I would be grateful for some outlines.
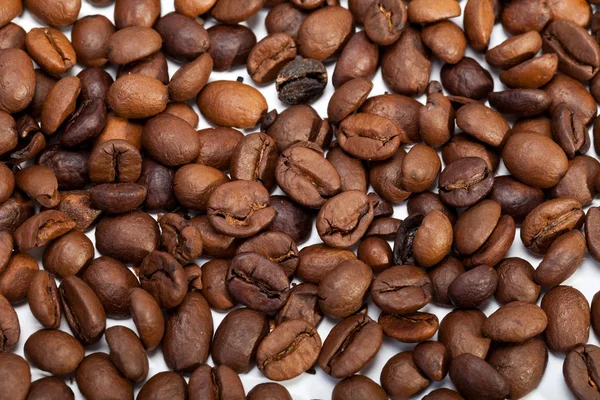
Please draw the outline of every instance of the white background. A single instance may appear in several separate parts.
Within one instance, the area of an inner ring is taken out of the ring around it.
[[[337,382],[318,368],[316,375],[303,374],[295,379],[282,383],[287,387],[294,399],[301,400],[316,399],[329,399],[334,386]],[[562,373],[562,366],[564,358],[563,354],[550,354],[546,372],[539,388],[528,396],[527,400],[550,399],[568,399],[572,397],[565,384]],[[586,253],[585,260],[576,273],[563,284],[577,287],[591,303],[592,296],[600,289],[600,266]],[[373,361],[360,372],[379,383],[380,372],[387,360],[397,353],[412,349],[413,345],[403,344],[391,339],[386,338],[381,349]],[[28,336],[42,327],[31,315],[26,302],[16,306],[21,325],[21,339],[13,351],[23,356],[23,345]],[[542,259],[523,248],[518,231],[514,243],[507,255],[525,258],[536,267]],[[255,31],[258,41],[267,35],[264,22],[268,10],[264,9],[245,23]],[[286,106],[278,101],[275,84],[259,88],[266,98],[270,109],[284,110]],[[213,72],[210,81],[225,79],[234,80],[239,76],[243,77],[246,84],[254,85],[244,68],[239,68],[230,72],[224,73]],[[246,392],[253,388],[256,384],[268,381],[256,367],[248,373],[241,376]],[[114,5],[102,8],[93,7],[84,0],[79,17],[101,13],[113,21]],[[167,370],[160,349],[148,354],[150,361],[150,370],[149,377],[161,371]],[[329,83],[323,96],[312,105],[323,118],[327,116],[326,110],[329,99],[333,92],[333,86]],[[20,24],[26,31],[41,25],[33,19],[28,11],[13,22]],[[496,24],[490,44],[490,48],[504,41],[507,36],[500,24]],[[371,96],[382,94],[388,90],[382,80],[380,70],[374,78],[374,86]],[[317,329],[323,341],[334,324],[332,320],[325,318]],[[440,320],[449,312],[451,308],[443,308],[432,305],[428,305],[422,310],[436,314]],[[86,354],[100,351],[108,353],[108,347],[103,337],[99,342],[86,348]],[[420,398],[438,387],[453,387],[448,377],[441,383],[434,383],[414,398]],[[135,330],[132,320],[120,320],[108,319],[107,326],[124,325]],[[499,306],[493,299],[482,307],[482,311],[488,316]],[[173,0],[162,0],[162,16],[174,10]],[[83,399],[73,377],[65,377],[67,382],[76,394],[76,398]],[[395,207],[394,218],[404,218],[407,214],[405,204]],[[439,80],[439,71],[442,65],[438,60],[434,60],[431,79]],[[483,55],[476,53],[469,49],[467,55],[475,58],[487,68]],[[377,321],[380,310],[370,302],[369,315]],[[321,242],[314,228],[311,239],[298,247]],[[32,368],[32,380],[49,375],[42,371]],[[226,314],[213,312],[215,329]],[[494,71],[496,91],[505,89],[497,78],[499,71]],[[169,60],[169,70],[171,77],[180,66]],[[597,336],[591,331],[589,343],[598,344]],[[198,129],[209,127],[208,123],[201,117]],[[33,253],[41,263],[42,250],[36,249]],[[328,64],[327,68],[331,77],[336,64]],[[508,173],[502,164],[497,174],[504,175]],[[70,332],[64,318],[60,329]],[[462,27],[462,16],[452,19]],[[74,75],[82,69],[78,66],[69,73]],[[215,24],[214,19],[206,22],[207,28]],[[70,30],[62,30],[70,39]],[[135,388],[136,395],[142,385],[138,384]],[[93,230],[87,234],[94,241]],[[111,67],[110,71],[114,78],[116,70]],[[197,264],[201,265],[207,260],[199,259]],[[596,156],[593,147],[588,154]],[[342,5],[347,7],[347,0],[342,0]],[[423,95],[418,101],[426,103]],[[462,1],[460,6],[464,8],[466,1]],[[197,110],[194,102],[190,103]],[[212,365],[212,358],[207,362]],[[277,189],[276,194],[282,193]],[[600,204],[596,199],[595,205]]]

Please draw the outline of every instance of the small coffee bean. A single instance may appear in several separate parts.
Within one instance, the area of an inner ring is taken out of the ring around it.
[[[377,45],[371,42],[365,32],[361,31],[353,35],[343,49],[336,64],[332,78],[333,87],[337,88],[348,81],[356,78],[371,79],[375,73],[379,62],[379,49]]]
[[[471,354],[462,354],[452,360],[449,371],[449,376],[459,392],[463,396],[468,400],[480,399],[484,397],[490,399],[504,399],[509,393],[509,387],[503,376],[494,368],[484,360]]]
[[[410,216],[403,221],[398,231],[394,244],[394,263],[398,265],[405,264],[417,264],[424,267],[430,267],[442,260],[446,255],[450,249],[452,241],[452,226],[449,220],[441,211],[434,210],[425,215],[416,215]]]
[[[262,230],[271,223],[275,216],[275,211],[269,204],[269,195],[266,189],[260,183],[249,181],[233,181],[221,185],[214,190],[210,196],[207,205],[207,211],[209,222],[218,233],[238,237],[250,237]]]
[[[249,86],[242,83],[229,81],[216,81],[208,84],[202,91],[198,97],[197,101],[200,111],[204,117],[218,126],[233,127],[247,129],[252,128],[258,124],[266,113],[268,108],[264,96],[257,90]]]
[[[278,325],[283,322],[295,319],[303,319],[317,327],[323,316],[323,315],[318,304],[318,285],[307,283],[303,283],[293,287],[290,291],[290,294],[286,303],[279,311],[276,316],[275,323]]]
[[[496,272],[492,267],[485,265],[481,265],[461,274],[452,282],[448,288],[448,295],[452,302],[458,307],[466,308],[478,306],[490,298],[496,290],[498,282],[498,276]]]
[[[119,183],[117,184],[103,184],[93,187],[90,191],[90,199],[94,208],[110,213],[122,213],[132,211],[141,205],[145,200],[147,193],[146,188],[141,185],[133,183]]]
[[[552,11],[548,3],[544,3],[534,0],[527,0],[519,2],[513,3],[506,6],[502,14],[502,24],[508,32],[514,35],[530,31],[541,31],[544,27],[552,18]]]
[[[489,94],[489,101],[492,106],[502,113],[507,114],[511,114],[519,116],[534,116],[542,113],[551,105],[551,99],[544,90],[536,89],[510,89],[499,92],[493,92]]]
[[[67,400],[75,400],[74,394],[70,387],[66,385],[65,381],[63,379],[55,377],[44,377],[32,382],[27,397],[30,400],[42,400],[46,399],[50,396]]]
[[[3,126],[8,127],[12,127],[12,121],[4,113],[12,114],[24,110],[31,103],[34,97],[36,86],[36,75],[33,69],[33,63],[25,51],[18,49],[5,49],[0,54],[0,79],[6,83],[0,95],[0,111],[5,112],[0,115],[3,121]],[[3,137],[0,148],[0,153],[7,152],[13,148],[6,149],[5,139]],[[3,128],[3,133],[8,128]]]
[[[424,271],[416,267],[408,265],[390,267],[382,272],[376,277],[371,286],[370,293],[374,302],[381,310],[390,314],[409,314],[417,311],[429,303],[432,297],[432,288],[430,279]]]
[[[33,202],[19,191],[15,191],[12,197],[0,205],[0,230],[13,233],[18,227],[34,214],[34,206]]]
[[[309,323],[303,320],[291,320],[278,325],[272,332],[263,339],[258,348],[257,353],[257,365],[267,378],[276,381],[287,380],[298,376],[313,366],[317,359],[321,349],[321,340],[316,328]]]
[[[136,334],[129,328],[122,326],[114,326],[106,330],[106,340],[110,350],[110,358],[120,372],[128,379],[138,383],[143,382],[147,376],[149,367],[145,349]]]
[[[364,234],[373,219],[373,207],[365,193],[355,190],[351,190],[339,194],[324,203],[319,212],[316,223],[317,230],[320,237],[327,246],[346,248],[356,244]]]
[[[156,52],[156,53],[132,63],[118,66],[117,79],[129,75],[141,75],[156,79],[164,85],[169,84],[169,74],[167,61],[164,55],[161,51]]]
[[[337,383],[333,390],[332,396],[332,400],[359,400],[363,394],[364,395],[373,400],[383,400],[387,399],[387,395],[381,386],[380,386],[368,377],[361,375],[354,375]],[[256,400],[259,398],[253,398],[249,400]],[[283,400],[288,400],[283,397],[280,398]]]
[[[155,29],[162,38],[163,44],[163,49],[167,55],[181,62],[191,62],[207,51],[210,45],[209,35],[203,26],[197,21],[191,18],[176,12],[172,12],[165,15],[158,20],[154,26]]]
[[[380,380],[382,387],[390,398],[409,398],[423,390],[430,384],[430,379],[426,378],[413,361],[413,351],[405,351],[397,354],[388,360],[381,371]]]
[[[490,0],[470,0],[465,7],[464,12],[464,28],[466,36],[470,45],[475,51],[484,52],[488,47],[495,21],[494,1]]]
[[[188,389],[189,400],[198,400],[210,398],[217,396],[233,400],[243,400],[246,398],[244,388],[240,378],[232,369],[224,365],[220,365],[213,368],[205,364],[197,368],[191,376]],[[185,384],[185,380],[181,377],[181,381]],[[182,399],[186,397],[184,392]]]
[[[486,61],[493,67],[507,70],[520,64],[532,58],[538,53],[542,46],[542,39],[540,35],[537,31],[534,30],[518,35],[509,38],[497,46],[487,51],[485,55]]]
[[[248,56],[247,69],[250,76],[256,83],[261,84],[269,83],[275,80],[279,72],[284,66],[287,63],[296,57],[297,49],[293,38],[285,33],[276,33],[266,37],[255,45],[250,52]]]
[[[94,256],[94,246],[90,239],[80,231],[73,230],[62,236],[52,241],[45,249],[42,260],[45,269],[49,272],[61,278],[72,275],[76,275],[88,265],[92,260]]]
[[[57,132],[60,127],[76,109],[76,100],[80,93],[80,81],[78,77],[66,77],[57,82],[48,95],[43,105],[41,116],[41,125],[43,133],[47,135],[51,135]]]
[[[142,288],[154,296],[162,308],[170,309],[179,305],[183,300],[187,292],[187,279],[184,271],[182,267],[173,256],[168,253],[156,251],[152,251],[143,260],[140,266],[139,276]]]
[[[505,259],[497,266],[498,278],[498,286],[495,295],[496,299],[502,304],[505,304],[516,301],[531,303],[535,303],[539,297],[541,288],[534,280],[534,270],[531,264],[527,260],[515,257]]]
[[[137,119],[151,117],[165,110],[168,99],[168,90],[159,80],[143,75],[131,74],[133,75],[125,75],[116,80],[109,90],[107,99],[107,103],[117,115],[124,118]]]
[[[230,169],[231,177],[236,180],[242,180],[255,181],[261,183],[269,190],[273,188],[275,184],[275,171],[277,163],[278,153],[276,144],[273,138],[262,132],[257,132],[242,137],[232,152]]]
[[[74,25],[72,31],[72,43],[78,61],[85,66],[90,68],[95,67],[103,67],[108,61],[108,54],[110,39],[115,32],[115,27],[109,19],[102,15],[92,15],[79,19]]]
[[[51,28],[34,28],[27,33],[26,41],[27,51],[33,60],[46,72],[53,75],[57,75],[65,73],[72,69],[77,61],[76,52],[68,38],[59,30]]]
[[[521,236],[521,240],[526,247],[538,254],[545,254],[552,243],[558,236],[582,224],[584,216],[581,204],[577,200],[566,198],[561,198],[547,201],[539,205],[530,212],[522,223]]]
[[[251,308],[261,312],[273,312],[279,310],[285,303],[289,294],[289,281],[286,273],[282,270],[278,264],[261,255],[253,253],[240,253],[232,260],[227,277],[227,283],[229,291],[233,298],[239,302]]]
[[[548,196],[552,198],[567,197],[573,198],[577,200],[583,205],[589,205],[597,193],[594,180],[600,170],[600,164],[596,159],[589,156],[577,156],[569,161],[569,168],[559,183],[553,188],[549,190]]]
[[[216,364],[228,366],[237,373],[246,373],[254,366],[257,350],[260,343],[269,331],[269,326],[267,318],[259,312],[246,308],[241,308],[228,313],[220,324],[215,333],[211,348],[211,354]]]
[[[566,103],[570,110],[579,115],[587,126],[591,123],[597,112],[595,100],[583,85],[578,81],[565,75],[556,74],[552,79],[543,89],[549,94],[552,99],[552,104],[550,107],[550,114],[560,103]]]
[[[331,376],[338,379],[350,377],[371,362],[381,347],[383,334],[381,326],[366,315],[359,314],[354,315],[346,318],[334,326],[329,333],[324,343],[317,362],[322,370]]]
[[[490,193],[490,198],[500,204],[502,215],[510,215],[515,221],[520,221],[533,209],[544,201],[544,192],[540,189],[531,187],[520,182],[509,176],[495,176],[492,189]]]
[[[84,359],[78,367],[75,375],[77,384],[80,391],[86,398],[109,397],[114,396],[119,398],[128,399],[133,398],[133,387],[131,381],[122,376],[119,371],[112,362],[107,354],[103,353],[92,353],[84,358]]]
[[[141,400],[155,400],[167,396],[175,400],[182,400],[188,398],[188,386],[184,378],[177,373],[170,371],[164,371],[156,374],[146,381],[139,392],[137,398]]]
[[[228,177],[222,172],[214,168],[198,164],[187,164],[182,167],[175,173],[172,183],[174,194],[178,202],[185,207],[196,210],[205,211],[207,207],[208,200],[217,187],[228,182]],[[198,176],[202,176],[202,180],[197,179]]]
[[[467,157],[477,157],[482,159],[486,162],[487,166],[490,171],[496,171],[499,165],[500,157],[493,148],[485,144],[466,134],[457,134],[452,137],[444,146],[442,150],[442,157],[445,163],[449,164],[460,158]]]
[[[107,98],[109,89],[114,81],[111,75],[101,68],[89,68],[83,70],[77,75],[80,80],[81,90],[81,100],[92,100],[98,98],[105,100]]]
[[[241,5],[234,0],[218,0],[211,10],[211,14],[217,21],[229,24],[235,24],[249,19],[259,11],[263,5],[264,1],[260,0],[250,0]]]
[[[178,306],[168,312],[165,322],[165,332],[162,346],[163,356],[168,367],[177,372],[191,372],[207,360],[209,353],[213,330],[213,321],[209,305],[200,293],[188,292]],[[193,348],[188,347],[189,343],[195,343]]]
[[[428,341],[418,344],[413,351],[413,360],[417,366],[422,371],[432,380],[437,381],[441,381],[444,379],[448,372],[450,361],[448,350],[446,348],[442,343],[435,341]]]
[[[542,333],[546,328],[548,321],[545,313],[541,308],[536,305],[519,301],[515,301],[502,306],[488,317],[483,326],[483,333],[488,337],[496,342],[502,342],[521,343]]]
[[[503,116],[490,108],[478,102],[462,106],[456,114],[456,124],[466,133],[489,145],[496,147],[500,147],[505,144],[510,135],[510,126]]]
[[[39,213],[23,222],[14,232],[14,241],[18,249],[22,251],[26,251],[36,247],[40,247],[52,240],[65,234],[75,227],[76,223],[63,213],[59,211],[51,210],[47,210]]]
[[[558,56],[555,54],[545,54],[525,61],[515,66],[500,74],[500,80],[507,86],[513,88],[517,88],[536,89],[548,83],[553,77],[558,67]]]
[[[328,78],[327,72],[324,66],[319,60],[308,58],[294,60],[285,65],[279,72],[276,79],[276,87],[279,99],[284,103],[292,105],[307,103],[311,102],[321,96],[327,84]]]
[[[566,286],[557,286],[546,293],[542,300],[541,307],[546,313],[548,321],[548,325],[545,332],[546,344],[551,351],[565,353],[578,346],[587,343],[589,337],[590,321],[590,308],[588,302],[581,292],[574,288]]]
[[[158,0],[116,0],[114,12],[114,16],[115,24],[117,29],[123,29],[132,26],[139,26],[151,28],[160,16],[161,12],[161,2]]]
[[[28,303],[32,314],[44,327],[51,329],[59,329],[62,314],[59,293],[54,278],[45,271],[37,271],[32,277],[27,292]],[[11,316],[6,312],[7,318]]]
[[[584,345],[576,347],[569,351],[564,361],[563,370],[565,381],[572,393],[577,399],[592,399],[598,397],[597,382],[598,370],[600,367],[600,349],[594,345]]]
[[[0,295],[0,333],[3,339],[0,345],[0,354],[8,351],[17,344],[20,338],[21,330],[18,315],[10,303],[4,296]]]
[[[448,295],[448,287],[452,282],[457,277],[465,271],[463,264],[456,258],[452,256],[447,256],[438,264],[427,270],[427,273],[431,281],[432,291],[432,302],[443,305],[451,305],[451,301]]]
[[[318,294],[320,307],[324,314],[334,318],[344,318],[349,316],[359,310],[363,303],[365,295],[371,284],[373,277],[371,269],[359,260],[346,260],[341,262],[324,276],[319,284]],[[347,289],[352,286],[352,290]]]
[[[57,206],[60,201],[58,190],[58,182],[52,170],[43,166],[33,165],[23,169],[16,173],[14,180],[18,188],[34,199],[44,207],[49,208],[53,208]]]
[[[572,276],[578,268],[583,260],[586,247],[585,239],[582,233],[578,230],[571,230],[557,237],[549,247],[542,261],[539,265],[535,272],[535,281],[542,286],[551,287],[557,286]]]
[[[586,137],[588,143],[587,147],[589,147],[589,136],[585,125],[582,119],[568,108],[567,104],[561,103],[554,108],[552,112],[552,134],[554,139],[565,152],[568,158],[572,158],[579,153],[585,153],[585,147]]]
[[[389,314],[383,311],[379,317],[379,323],[382,327],[385,335],[398,341],[404,343],[418,343],[429,339],[434,336],[438,329],[439,325],[437,317],[433,314],[416,312],[407,314]]]
[[[68,374],[74,372],[82,361],[85,355],[83,346],[72,336],[60,330],[39,330],[31,335],[25,343],[24,348],[25,357],[35,367],[52,374],[59,375]]]
[[[458,159],[447,165],[440,175],[438,183],[440,199],[445,203],[454,207],[468,207],[473,205],[486,196],[491,192],[494,184],[494,177],[483,159],[474,157],[466,157]]]
[[[396,152],[401,142],[401,130],[389,119],[372,114],[362,113],[351,115],[344,119],[336,133],[340,147],[353,156],[365,160],[383,160],[388,159],[393,156]]]
[[[357,258],[353,251],[345,249],[341,249],[329,247],[323,244],[315,244],[313,245],[304,247],[299,253],[299,263],[296,275],[304,282],[313,283],[318,284],[328,272],[332,271],[340,263],[345,260],[352,260]]]
[[[442,84],[447,91],[454,95],[467,97],[475,100],[479,100],[487,96],[494,89],[494,83],[491,74],[481,66],[478,62],[473,59],[468,57],[464,57],[456,65],[446,64],[442,67],[440,74]]]
[[[181,67],[173,76],[168,87],[170,100],[178,102],[184,102],[196,97],[208,81],[209,76],[213,69],[213,61],[210,55],[205,53],[193,61]]]
[[[302,23],[299,29],[297,38],[300,54],[307,59],[313,59],[319,61],[323,61],[336,56],[350,38],[354,30],[354,26],[352,14],[346,9],[338,6],[332,7],[325,7],[311,13]]]
[[[31,373],[29,364],[21,356],[11,353],[0,352],[0,374],[5,378],[0,381],[0,391],[3,393],[10,393],[11,397],[18,399],[24,399],[27,397],[31,382]]]
[[[64,278],[59,288],[60,297],[65,317],[74,337],[83,344],[90,344],[98,342],[104,333],[106,325],[106,315],[104,310],[102,304],[92,289],[82,280],[74,276],[69,276]]]
[[[224,24],[217,24],[207,30],[210,41],[210,48],[207,50],[214,61],[214,71],[228,71],[237,67],[246,65],[249,55],[257,42],[256,36],[252,30],[245,26],[236,24],[232,25]],[[295,8],[295,11],[301,12]]]
[[[130,302],[129,309],[137,331],[144,346],[149,351],[154,350],[161,342],[163,337],[165,326],[163,314],[157,302],[153,296],[141,288],[134,288],[129,291]]]

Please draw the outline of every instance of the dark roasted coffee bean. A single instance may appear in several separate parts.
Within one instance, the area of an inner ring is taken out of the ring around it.
[[[543,113],[550,105],[552,100],[545,91],[538,89],[511,89],[499,92],[493,92],[489,94],[489,104],[502,113],[506,114],[510,114],[518,116],[534,116]]]
[[[106,106],[103,98],[96,98],[89,100],[84,100],[66,122],[66,123],[59,137],[60,143],[67,147],[75,147],[83,143],[92,139],[100,134],[106,123]]]
[[[98,342],[103,335],[106,325],[106,315],[104,310],[102,304],[92,289],[82,280],[74,276],[68,276],[62,282],[59,289],[63,311],[69,326],[75,338],[84,344],[90,344]]]
[[[509,387],[503,376],[494,368],[484,360],[471,354],[462,354],[452,360],[449,372],[450,377],[460,394],[464,396],[466,400],[471,400],[484,398],[501,400],[507,397],[509,393]]]
[[[146,189],[146,197],[144,203],[144,207],[148,210],[164,210],[169,211],[175,208],[177,204],[173,188],[173,183],[175,172],[172,170],[156,162],[149,158],[145,158],[142,163],[142,169],[138,184],[143,185]]]
[[[595,399],[600,397],[597,387],[598,383],[598,371],[600,368],[600,349],[594,345],[582,345],[575,348],[568,352],[563,365],[563,374],[567,385],[574,396],[578,399]]]
[[[198,132],[200,148],[200,153],[195,162],[209,166],[223,171],[228,170],[233,170],[235,164],[232,164],[233,158],[237,145],[246,137],[240,132],[232,128],[218,127],[199,130]]]
[[[403,2],[396,0],[386,0],[382,1],[373,1],[366,7],[363,22],[366,33],[371,41],[380,45],[389,45],[395,42],[399,39],[407,20],[407,11]],[[426,22],[424,21],[416,21],[411,17],[412,22]]]
[[[188,398],[188,387],[184,378],[180,375],[171,371],[164,371],[156,374],[145,382],[138,394],[137,399],[142,400],[157,400],[164,397],[168,397],[174,400],[182,400]]]
[[[232,25],[224,24],[217,24],[207,30],[210,41],[210,47],[208,51],[214,62],[214,71],[227,71],[246,64],[248,58],[251,51],[256,44],[257,40],[253,31],[245,26],[236,24]]]
[[[335,88],[339,87],[343,84],[355,78],[371,79],[376,72],[379,60],[379,47],[370,41],[365,31],[363,31],[353,35],[343,49],[336,64],[332,78],[332,82]],[[366,4],[370,2],[363,2]]]
[[[295,319],[304,319],[317,327],[323,316],[318,304],[318,285],[308,283],[304,283],[293,287],[290,291],[290,294],[286,303],[277,314],[275,320],[276,324]]]
[[[88,160],[90,153],[83,151],[69,151],[58,146],[49,146],[42,151],[38,159],[38,163],[42,166],[50,168],[54,173],[58,181],[58,188],[62,190],[67,190],[82,189],[89,183],[90,179],[88,175]]]
[[[316,361],[321,350],[321,340],[316,328],[309,323],[303,320],[291,320],[283,323],[278,326],[268,335],[263,339],[258,348],[257,353],[257,365],[267,378],[277,381],[292,379],[312,367]]]
[[[304,247],[299,253],[299,263],[296,275],[304,282],[306,282],[318,284],[328,272],[334,269],[341,261],[357,259],[355,253],[349,250],[329,247],[323,244],[315,244],[313,245]]]
[[[163,337],[165,326],[163,315],[159,305],[153,296],[141,288],[134,288],[129,291],[129,310],[137,331],[144,346],[148,351],[152,351],[160,344]]]
[[[129,399],[133,398],[133,386],[131,382],[122,375],[112,362],[107,354],[103,353],[93,353],[85,357],[85,358],[78,367],[75,375],[78,387],[81,393],[87,398],[99,398],[116,397],[124,399]]]
[[[440,197],[443,202],[454,207],[469,207],[488,195],[492,189],[494,182],[494,178],[493,174],[488,168],[484,160],[474,157],[463,157],[447,165],[440,175],[438,183]]]
[[[357,251],[358,259],[362,261],[372,269],[374,274],[376,274],[388,268],[392,265],[392,260],[393,256],[392,249],[385,239],[375,236],[371,236],[363,240],[359,246]]]
[[[199,230],[201,234],[203,243],[203,254],[218,258],[233,258],[239,242],[235,237],[218,233],[220,232],[215,231],[211,224],[210,224],[206,215],[200,215],[191,219],[190,223],[194,224]]]
[[[540,294],[541,288],[534,280],[534,270],[530,263],[523,259],[515,257],[516,258],[506,258],[497,266],[498,278],[498,286],[496,290],[495,297],[501,304],[505,304],[516,301],[531,303],[536,303]]]
[[[509,38],[497,46],[487,51],[485,55],[486,60],[491,66],[507,70],[518,65],[523,62],[532,58],[538,53],[542,46],[542,39],[540,35],[537,31],[534,30]]]
[[[247,240],[239,246],[236,252],[238,254],[248,252],[259,254],[278,264],[289,278],[295,273],[299,262],[298,255],[298,250],[296,245],[292,238],[285,234],[280,232],[264,232],[253,237]]]
[[[544,201],[544,194],[541,189],[535,188],[522,183],[509,176],[495,176],[492,189],[490,193],[490,198],[500,204],[502,215],[510,215],[516,221],[520,221],[534,208]]]
[[[94,183],[129,182],[136,182],[140,176],[142,167],[142,158],[137,148],[127,141],[119,139],[114,139],[94,146],[88,160],[88,167],[90,178]]]
[[[344,318],[349,316],[359,310],[363,303],[366,294],[371,284],[373,278],[373,274],[370,268],[362,262],[358,260],[346,260],[341,262],[334,268],[325,275],[319,283],[318,295],[320,307],[324,314],[333,318]],[[347,289],[352,286],[352,290]]]
[[[187,279],[184,271],[181,265],[175,258],[168,253],[156,251],[152,251],[143,260],[140,266],[139,274],[141,286],[156,298],[161,307],[169,309],[178,306],[184,298],[187,292]]]
[[[553,287],[559,285],[571,276],[578,268],[583,260],[586,247],[585,239],[582,233],[578,230],[572,230],[557,237],[548,248],[547,252],[535,272],[535,281],[539,284],[546,287]]]
[[[147,192],[146,188],[142,185],[134,183],[123,183],[111,184],[107,183],[93,187],[90,191],[90,197],[92,204],[96,209],[110,213],[124,213],[134,210],[142,204],[146,198]]]
[[[78,61],[86,67],[101,67],[108,62],[108,48],[111,36],[115,33],[115,27],[109,19],[102,15],[90,15],[80,19],[74,24],[72,32],[72,42]]]
[[[227,287],[227,275],[229,268],[229,262],[217,259],[205,263],[202,267],[202,293],[205,298],[211,307],[217,310],[226,310],[234,307],[236,302],[232,297]]]
[[[117,79],[118,79],[124,76],[136,74],[156,79],[165,85],[169,84],[169,74],[167,61],[164,55],[161,51],[159,51],[151,55],[135,62],[119,66],[117,72]]]
[[[162,38],[163,44],[163,48],[167,55],[179,61],[192,61],[208,50],[210,43],[209,35],[202,25],[197,21],[191,18],[176,12],[172,12],[161,17],[154,26],[156,30]]]
[[[314,59],[307,58],[305,59],[298,59],[290,62],[284,67],[280,71],[276,79],[276,86],[278,94],[278,98],[283,102],[291,105],[308,103],[321,96],[327,84],[328,78],[327,71],[322,63]]]
[[[285,196],[271,196],[270,202],[272,207],[276,210],[276,215],[268,229],[272,231],[277,231],[285,233],[291,237],[297,244],[306,240],[310,235],[312,228],[312,216],[309,211],[302,208]]]
[[[491,74],[472,58],[465,57],[458,63],[454,65],[449,64],[445,64],[442,68],[440,75],[442,84],[446,90],[455,95],[467,97],[475,100],[479,100],[487,96],[494,89],[494,83]]]
[[[492,267],[485,265],[481,265],[461,274],[452,282],[448,288],[448,294],[450,299],[456,306],[465,308],[478,306],[490,298],[496,290],[498,281],[498,277],[496,272]]]

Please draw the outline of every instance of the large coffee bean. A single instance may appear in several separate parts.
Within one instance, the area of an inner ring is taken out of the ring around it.
[[[590,308],[588,302],[581,292],[574,288],[565,286],[557,286],[546,293],[542,300],[541,307],[546,313],[548,320],[548,325],[545,333],[546,343],[551,351],[565,353],[577,346],[585,344],[589,338],[590,320]]]

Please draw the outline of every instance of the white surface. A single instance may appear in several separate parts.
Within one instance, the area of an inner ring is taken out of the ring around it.
[[[330,377],[317,367],[315,375],[304,374],[297,378],[283,383],[296,400],[323,399],[330,399],[333,388],[338,381]],[[556,399],[568,399],[573,398],[565,385],[562,373],[563,355],[550,353],[548,366],[539,388],[528,396],[527,400]],[[600,266],[586,253],[585,260],[576,273],[563,284],[577,287],[589,301],[600,288]],[[387,360],[397,353],[412,349],[413,345],[400,343],[392,339],[386,338],[376,358],[360,372],[378,382],[380,372]],[[23,356],[23,346],[29,335],[42,328],[30,313],[28,304],[25,302],[16,306],[21,325],[21,338],[14,351]],[[507,255],[525,258],[536,268],[541,258],[523,248],[518,231],[514,243]],[[268,10],[263,9],[260,13],[245,23],[254,30],[259,41],[266,35],[264,21]],[[283,110],[286,106],[278,101],[275,84],[259,88],[268,101],[269,109]],[[102,8],[93,7],[84,0],[80,14],[80,18],[87,15],[102,14],[114,21],[113,15],[114,5]],[[256,367],[248,373],[241,376],[246,392],[259,383],[268,381]],[[230,72],[211,74],[211,81],[223,79],[234,80],[239,76],[243,77],[246,84],[254,85],[243,67]],[[160,350],[149,353],[150,365],[149,377],[161,371],[167,370]],[[326,117],[327,104],[334,88],[329,82],[326,93],[312,105],[322,117]],[[26,11],[22,16],[14,21],[24,27],[26,31],[41,25]],[[501,26],[497,24],[494,29],[490,48],[502,42],[507,37]],[[381,79],[381,71],[374,77],[374,86],[371,96],[382,94],[388,90]],[[334,324],[331,319],[325,318],[317,329],[323,341]],[[441,387],[453,387],[448,377],[441,383],[433,383],[424,391],[414,397],[419,399],[434,389]],[[452,309],[429,305],[422,310],[436,314],[440,320]],[[108,353],[108,347],[103,337],[100,342],[86,348],[86,354],[100,351]],[[120,320],[108,319],[107,326],[124,325],[136,330],[132,320]],[[482,307],[482,311],[488,316],[499,306],[493,299]],[[162,0],[162,16],[174,10],[173,0]],[[74,377],[65,377],[67,382],[76,394],[76,398],[84,399],[78,390]],[[407,214],[405,204],[395,207],[394,218],[404,218]],[[431,79],[439,80],[439,71],[442,64],[435,59]],[[476,53],[469,49],[467,55],[475,58],[487,68],[483,55]],[[321,242],[314,228],[310,240],[298,247]],[[368,314],[377,321],[380,310],[371,303]],[[32,380],[50,375],[32,367]],[[215,329],[226,314],[213,312]],[[495,91],[502,90],[503,86],[498,79],[498,71],[495,71]],[[169,60],[169,71],[172,76],[180,66]],[[598,338],[591,331],[589,343],[598,344]],[[209,126],[201,116],[199,130]],[[502,164],[497,174],[502,175],[509,173]],[[70,332],[64,317],[60,329]],[[42,252],[39,248],[32,253],[40,261]],[[329,64],[327,68],[331,78],[335,64]],[[452,19],[462,27],[462,16]],[[78,66],[70,73],[74,75],[82,69]],[[116,68],[112,67],[109,72],[115,77]],[[209,20],[206,27],[212,26],[216,21]],[[588,154],[597,157],[593,147]],[[136,395],[142,385],[138,384],[135,388]],[[196,260],[200,266],[206,259]],[[87,234],[94,241],[93,231]],[[347,0],[342,0],[342,4],[347,7]],[[466,1],[462,1],[460,6],[464,8]],[[64,33],[70,37],[70,29]],[[424,103],[425,97],[417,99]],[[595,200],[593,204],[598,205],[600,201]],[[213,365],[211,358],[208,363]],[[281,192],[278,188],[276,194]]]

